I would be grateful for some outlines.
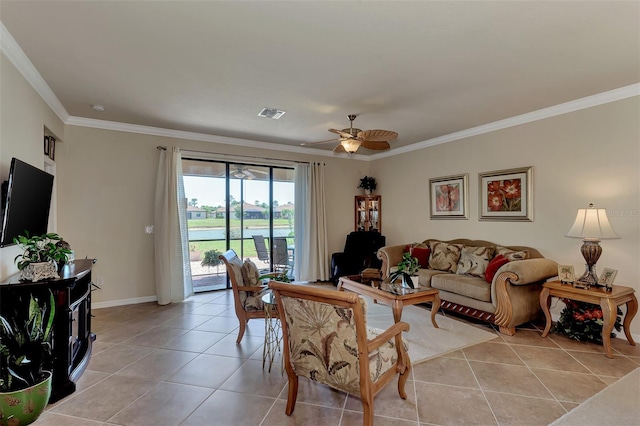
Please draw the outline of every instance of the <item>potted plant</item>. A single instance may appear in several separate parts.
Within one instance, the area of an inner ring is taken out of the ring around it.
[[[47,404],[51,393],[51,372],[44,370],[45,365],[50,362],[52,349],[51,334],[55,311],[54,297],[51,291],[41,292],[44,297],[40,298],[31,294],[27,296],[18,296],[9,309],[3,307],[3,314],[0,318],[0,414],[0,425],[26,425],[35,421]],[[45,296],[48,292],[48,302]]]
[[[604,322],[602,308],[598,305],[592,304],[585,302],[576,301],[566,298],[561,300],[566,303],[554,328],[555,332],[567,335],[569,338],[584,342],[591,342],[602,345],[602,331]],[[618,306],[616,314],[617,316],[614,325],[615,330],[621,331],[622,327],[621,318],[622,312]],[[611,332],[610,337],[616,337],[615,333]]]
[[[417,277],[416,275],[419,269],[419,262],[417,258],[412,256],[409,252],[403,254],[402,260],[397,266],[397,270],[393,272],[389,275],[389,281],[392,282],[401,277],[403,285],[414,289],[417,285]]]
[[[201,262],[201,266],[206,266],[208,267],[215,266],[217,267],[223,263],[223,262],[219,257],[222,253],[217,250],[218,249],[215,249],[204,252],[204,257]],[[218,270],[215,272],[219,272]]]
[[[364,189],[366,195],[371,195],[376,188],[377,188],[377,184],[375,178],[373,177],[364,176],[364,177],[360,179],[360,183],[358,187],[356,188],[360,188]]]
[[[18,245],[23,251],[14,260],[21,274],[21,280],[32,281],[37,281],[49,278],[59,278],[58,272],[58,263],[63,263],[67,261],[69,255],[73,252],[68,248],[68,244],[58,244],[63,241],[61,237],[54,233],[50,233],[39,236],[30,236],[26,233],[14,238],[14,243]]]

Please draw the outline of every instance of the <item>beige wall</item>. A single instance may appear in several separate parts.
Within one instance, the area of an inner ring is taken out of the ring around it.
[[[45,158],[43,150],[44,129],[45,125],[59,140],[64,140],[64,125],[4,55],[0,53],[0,182],[8,179],[10,164],[13,156],[43,170]],[[18,253],[16,245],[0,249],[0,277],[6,277],[16,271],[13,260]]]
[[[622,239],[602,241],[603,253],[597,265],[599,271],[606,266],[618,270],[616,284],[632,286],[640,293],[640,98],[636,97],[571,113],[376,161],[371,164],[380,183],[378,189],[384,200],[385,230],[388,245],[421,240],[431,237],[449,239],[461,237],[487,240],[507,245],[527,245],[539,249],[543,255],[564,264],[573,264],[577,274],[583,274],[584,261],[580,253],[581,240],[564,237],[573,223],[578,209],[593,203],[612,212],[610,222]],[[533,165],[534,222],[487,222],[478,220],[478,173]],[[429,178],[461,173],[469,173],[470,220],[429,220]],[[640,332],[640,321],[635,320],[632,328],[635,333]]]
[[[367,172],[370,163],[345,159],[326,158],[272,151],[242,148],[229,145],[173,139],[128,133],[71,126],[66,127],[66,141],[58,152],[56,162],[61,187],[65,189],[58,195],[59,207],[58,221],[60,232],[72,245],[78,256],[96,257],[98,261],[94,269],[94,278],[104,277],[103,290],[95,294],[94,301],[99,302],[143,298],[155,295],[154,279],[153,236],[144,233],[144,227],[153,223],[153,198],[159,152],[157,146],[177,146],[183,149],[216,153],[235,154],[303,161],[317,160],[326,163],[326,182],[327,216],[330,253],[343,249],[345,236],[353,228],[353,195],[357,194],[358,179]]]

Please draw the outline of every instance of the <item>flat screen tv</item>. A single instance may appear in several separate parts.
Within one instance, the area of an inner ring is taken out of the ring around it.
[[[14,238],[27,232],[30,236],[46,234],[48,227],[48,223],[53,186],[54,176],[20,160],[12,158],[6,190],[6,200],[4,207],[0,247],[11,245]]]

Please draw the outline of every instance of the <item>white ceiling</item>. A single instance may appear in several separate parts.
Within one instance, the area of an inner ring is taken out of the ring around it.
[[[509,2],[477,1],[465,2],[399,2],[347,1],[337,2],[97,1],[0,1],[0,19],[71,116],[104,120],[289,145],[331,139],[328,128],[348,128],[347,114],[359,114],[353,125],[363,129],[388,129],[400,133],[391,146],[397,148],[640,82],[640,1]],[[264,106],[287,111],[280,120],[272,120],[256,116]],[[101,114],[91,109],[91,104],[105,105]],[[330,142],[313,148],[332,149]],[[361,148],[360,154],[373,153]]]

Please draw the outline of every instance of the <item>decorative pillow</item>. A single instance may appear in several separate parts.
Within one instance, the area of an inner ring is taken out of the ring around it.
[[[494,258],[490,261],[486,268],[485,274],[485,278],[488,283],[492,283],[494,277],[497,271],[505,264],[509,262],[509,259],[499,254]]]
[[[242,273],[243,281],[245,286],[253,286],[260,285],[259,279],[258,279],[260,275],[259,271],[257,267],[250,259],[246,259],[243,264],[242,269]]]
[[[483,247],[463,246],[457,268],[457,274],[464,275],[469,275],[484,278],[486,268],[493,257],[495,251],[495,247]]]
[[[426,269],[429,267],[428,263],[430,252],[431,254],[431,249],[427,247],[426,248],[418,247],[414,247],[410,249],[411,255],[418,259],[419,267]]]
[[[521,251],[517,251],[501,246],[496,246],[496,250],[495,255],[501,255],[508,259],[509,261],[522,260],[529,258],[529,254],[527,250]]]
[[[463,245],[459,244],[449,244],[445,242],[433,241],[430,243],[431,253],[428,263],[430,269],[445,271],[456,273],[458,261],[460,259],[461,251]]]

